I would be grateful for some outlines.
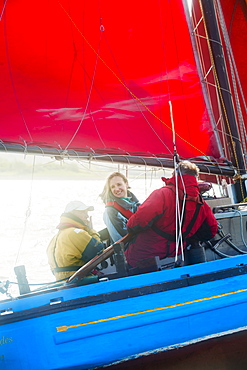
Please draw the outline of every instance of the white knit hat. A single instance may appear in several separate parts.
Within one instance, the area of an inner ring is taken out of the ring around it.
[[[92,206],[88,206],[83,203],[84,202],[78,201],[70,201],[65,208],[64,213],[71,212],[74,210],[82,211],[86,210],[89,211],[93,211],[94,209],[94,207]]]

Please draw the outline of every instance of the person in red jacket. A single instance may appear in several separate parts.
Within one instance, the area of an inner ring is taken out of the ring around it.
[[[127,224],[127,228],[128,232],[135,235],[125,252],[126,258],[130,266],[136,267],[136,262],[147,258],[157,256],[161,259],[183,255],[183,249],[192,241],[204,241],[212,239],[218,231],[218,224],[209,206],[202,198],[199,191],[197,180],[199,173],[199,168],[194,164],[188,161],[181,161],[178,165],[177,169],[172,178],[168,179],[163,179],[167,185],[152,192],[150,195],[138,209],[136,213],[132,215]]]

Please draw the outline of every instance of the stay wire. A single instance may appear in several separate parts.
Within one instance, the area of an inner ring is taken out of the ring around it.
[[[172,106],[172,102],[170,101],[169,100],[170,116],[172,128],[172,137],[174,152],[173,160],[174,164],[175,187],[175,235],[176,249],[175,262],[177,262],[179,251],[179,246],[181,247],[181,251],[182,261],[184,261],[183,245],[182,228],[183,220],[184,216],[185,202],[185,190],[184,193],[184,198],[182,201],[181,210],[180,207],[179,191],[178,180],[178,168],[179,158],[176,147],[176,135],[173,115]],[[181,180],[182,178],[181,173],[179,173]],[[183,185],[184,187],[184,182]]]

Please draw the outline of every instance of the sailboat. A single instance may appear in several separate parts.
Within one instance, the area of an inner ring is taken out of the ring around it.
[[[245,47],[247,36],[247,5],[245,0],[194,0],[190,5],[184,0],[165,0],[148,2],[127,0],[121,3],[110,0],[101,1],[55,0],[0,0],[0,150],[9,153],[21,153],[72,159],[83,159],[159,167],[174,168],[174,158],[188,159],[198,165],[203,181],[224,181],[227,193],[222,199],[206,199],[214,211],[220,226],[216,239],[205,246],[206,260],[174,268],[161,266],[159,262],[153,268],[130,275],[121,252],[121,244],[109,247],[116,265],[116,272],[102,277],[89,274],[96,262],[92,261],[67,282],[58,282],[30,292],[24,273],[20,276],[20,296],[0,301],[0,368],[4,370],[66,370],[106,368],[122,369],[133,368],[168,369],[191,368],[206,369],[245,368],[247,363],[246,352],[247,328],[247,264],[246,231],[247,211],[243,208],[246,195],[246,106],[247,84]]]

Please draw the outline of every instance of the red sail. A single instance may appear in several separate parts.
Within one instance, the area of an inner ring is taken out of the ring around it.
[[[169,159],[173,153],[172,121],[169,102],[171,100],[178,154],[183,158],[187,158],[206,155],[217,159],[222,155],[206,106],[192,48],[190,34],[182,1],[178,0],[169,1],[157,0],[150,2],[126,0],[122,2],[107,0],[101,1],[87,0],[21,0],[9,1],[1,0],[0,45],[0,129],[1,149],[10,144],[19,144],[26,148],[32,147],[49,148],[97,153],[155,156]]]

